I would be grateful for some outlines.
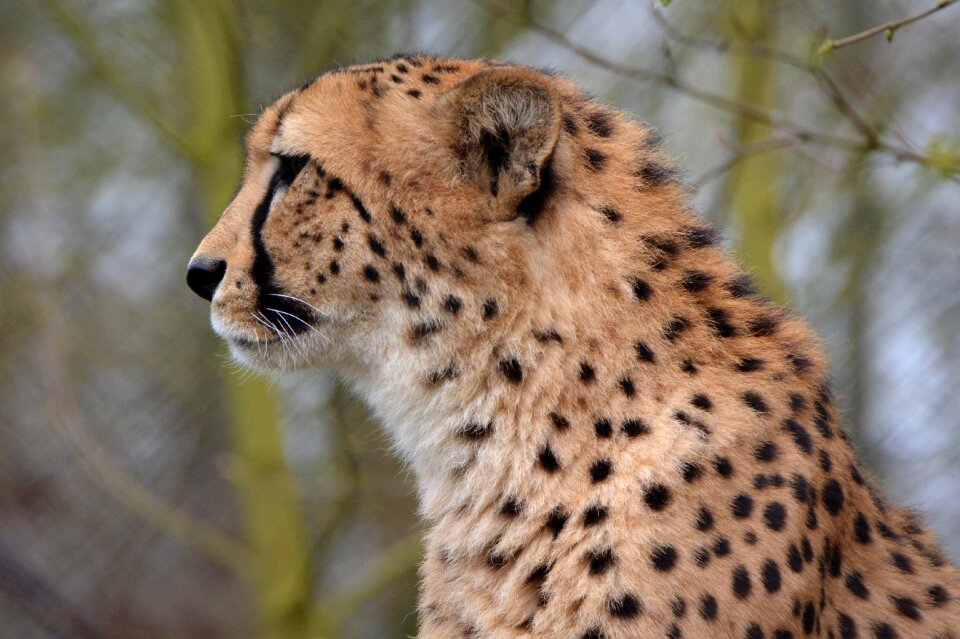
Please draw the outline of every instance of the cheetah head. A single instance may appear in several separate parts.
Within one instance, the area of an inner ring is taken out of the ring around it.
[[[393,60],[329,73],[266,108],[246,140],[246,166],[241,188],[189,262],[188,284],[211,303],[212,325],[240,361],[258,368],[283,368],[332,363],[345,358],[389,356],[392,340],[423,341],[461,314],[490,317],[499,312],[497,295],[523,283],[531,218],[540,209],[561,125],[559,99],[550,77],[532,69],[481,62],[442,61],[401,56]],[[487,294],[473,309],[462,292],[486,281]]]

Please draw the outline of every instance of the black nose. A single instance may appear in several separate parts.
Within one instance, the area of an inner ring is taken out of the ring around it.
[[[226,271],[226,261],[206,256],[200,256],[190,261],[188,266],[187,277],[187,284],[199,296],[209,301],[211,300]]]

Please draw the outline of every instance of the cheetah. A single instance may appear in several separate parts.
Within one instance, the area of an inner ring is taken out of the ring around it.
[[[420,638],[728,638],[735,639],[960,637],[960,576],[916,515],[887,502],[860,468],[830,397],[824,357],[804,322],[755,294],[749,278],[723,253],[715,230],[690,212],[689,195],[652,129],[594,101],[557,73],[493,61],[402,55],[324,74],[265,109],[246,140],[247,161],[241,189],[188,263],[188,284],[211,303],[212,325],[238,360],[260,371],[318,366],[336,371],[374,411],[415,476],[426,531],[419,600]]]

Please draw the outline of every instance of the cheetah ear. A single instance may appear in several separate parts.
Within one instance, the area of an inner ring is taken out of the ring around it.
[[[526,197],[538,189],[541,181],[541,171],[550,159],[558,137],[561,124],[561,109],[558,95],[543,74],[532,69],[505,66],[485,69],[466,78],[443,95],[438,105],[449,126],[448,139],[468,178],[479,179],[495,198],[514,208]]]

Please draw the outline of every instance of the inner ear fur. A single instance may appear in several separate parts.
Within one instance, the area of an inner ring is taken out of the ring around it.
[[[480,71],[470,76],[451,89],[439,103],[450,126],[451,145],[458,157],[466,175],[484,181],[493,196],[515,206],[525,197],[538,189],[541,178],[541,170],[549,160],[557,141],[561,124],[560,98],[542,73],[521,67],[497,67]]]

